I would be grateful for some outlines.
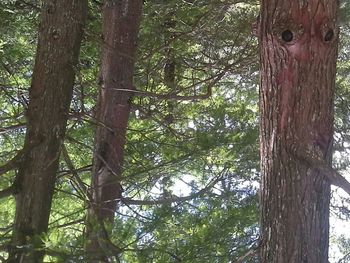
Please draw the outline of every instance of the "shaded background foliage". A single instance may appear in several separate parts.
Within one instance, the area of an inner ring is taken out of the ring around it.
[[[258,242],[258,179],[259,175],[258,108],[258,66],[257,41],[252,35],[252,24],[256,19],[259,7],[257,1],[219,0],[169,0],[165,1],[147,0],[144,4],[134,82],[137,90],[163,96],[135,96],[128,129],[123,178],[124,199],[120,203],[111,232],[111,241],[122,250],[122,262],[234,262]],[[85,213],[89,203],[87,193],[91,169],[94,126],[99,125],[94,118],[94,108],[98,91],[100,50],[102,45],[101,30],[101,1],[90,1],[88,21],[79,62],[74,93],[50,220],[50,231],[44,238],[47,251],[47,260],[55,262],[84,262],[83,246]],[[25,114],[35,52],[40,2],[35,0],[17,1],[0,2],[0,122],[1,163],[6,163],[22,146],[25,129]],[[345,170],[349,163],[349,64],[348,54],[349,40],[349,4],[343,0],[341,7],[341,37],[338,68],[335,129],[336,168]],[[0,201],[0,247],[4,249],[10,237],[14,210],[14,198],[7,198]],[[347,200],[334,201],[333,210],[335,214],[348,219]],[[1,176],[0,189],[8,187],[14,179],[14,172]],[[174,82],[169,85],[164,74],[172,62]],[[349,251],[349,241],[344,236],[339,240],[345,256]],[[163,99],[175,96],[195,96],[190,100]],[[194,97],[205,94],[212,88],[212,95],[205,100]],[[0,255],[6,255],[4,250]]]

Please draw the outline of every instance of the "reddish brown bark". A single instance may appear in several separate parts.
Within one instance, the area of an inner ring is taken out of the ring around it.
[[[98,102],[97,113],[96,117],[98,124],[95,137],[95,144],[94,159],[92,177],[92,202],[91,207],[88,212],[87,227],[87,251],[90,256],[109,263],[107,254],[112,251],[106,251],[103,243],[108,242],[103,224],[107,221],[113,223],[114,216],[117,204],[122,195],[121,176],[123,161],[125,139],[130,107],[131,93],[121,91],[124,89],[133,90],[133,79],[137,37],[141,15],[142,5],[142,0],[122,0],[120,1],[106,1],[103,10],[103,30],[104,42],[102,54],[102,62],[100,76],[101,87]]]
[[[59,1],[47,0],[43,2],[42,19],[39,32],[38,46],[30,91],[27,126],[27,130],[22,158],[15,184],[16,190],[16,212],[13,233],[8,262],[41,262],[44,252],[40,249],[41,245],[40,235],[47,231],[52,198],[55,184],[61,145],[66,131],[66,125],[75,77],[75,65],[77,64],[87,7],[87,1],[83,0],[78,1],[64,0]]]
[[[310,0],[306,1],[262,0],[259,30],[259,38],[261,49],[261,86],[260,90],[261,130],[261,168],[262,172],[261,193],[261,229],[262,241],[260,257],[263,263],[283,262],[294,263],[306,262],[313,263],[328,263],[329,215],[330,189],[329,180],[298,153],[309,152],[311,160],[314,156],[319,156],[330,165],[333,130],[333,105],[338,33],[336,22],[337,14],[337,1]]]

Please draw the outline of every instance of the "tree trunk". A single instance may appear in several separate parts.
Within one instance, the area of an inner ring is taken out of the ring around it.
[[[260,125],[261,141],[261,231],[262,241],[260,257],[263,263],[283,262],[294,263],[328,263],[330,181],[301,157],[300,152],[307,151],[311,158],[321,156],[330,165],[331,161],[333,129],[333,105],[338,37],[337,18],[338,1],[312,0],[304,1],[274,0],[262,0],[259,27],[259,37],[261,52],[261,76],[260,101],[261,121]]]
[[[163,74],[164,76],[163,83],[167,88],[169,92],[174,92],[176,83],[176,64],[174,48],[174,42],[176,37],[174,33],[176,22],[174,11],[170,11],[166,16],[164,24],[164,32],[165,58],[165,62]],[[165,174],[161,181],[161,185],[164,199],[171,198],[172,193],[170,189],[172,182],[171,178]],[[164,121],[167,125],[171,125],[174,118],[173,113],[174,106],[175,106],[173,101],[167,101],[168,112],[166,116],[164,116]],[[171,205],[167,204],[162,206],[167,209],[171,207]],[[171,213],[170,209],[168,213]]]
[[[37,53],[29,95],[29,107],[27,113],[27,128],[23,152],[24,154],[16,179],[16,212],[13,233],[8,262],[41,262],[44,253],[41,247],[41,235],[47,231],[49,217],[59,161],[60,149],[64,138],[75,76],[75,67],[77,63],[79,54],[87,8],[87,1],[83,0],[78,1],[64,0],[59,1],[47,0],[43,2],[42,19],[39,31],[39,35]]]
[[[98,101],[96,119],[98,123],[95,136],[95,145],[92,178],[92,201],[87,220],[87,244],[86,249],[89,256],[105,262],[109,262],[108,254],[112,251],[108,251],[108,237],[104,226],[105,222],[113,223],[116,206],[122,195],[121,178],[125,139],[131,100],[133,85],[133,79],[137,38],[142,8],[142,0],[123,0],[119,1],[107,0],[103,9],[103,28],[104,44],[102,54],[102,63],[100,73],[100,81],[101,87]],[[123,89],[129,89],[126,93]]]

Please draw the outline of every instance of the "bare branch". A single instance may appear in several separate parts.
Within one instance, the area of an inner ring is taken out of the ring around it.
[[[56,228],[61,228],[69,226],[76,224],[84,223],[85,220],[83,219],[79,219],[69,222],[56,226]]]
[[[260,248],[262,244],[262,242],[261,238],[260,238],[255,241],[256,243],[257,244],[253,247],[242,256],[234,263],[241,263],[246,262],[246,260],[257,255],[259,252]]]
[[[75,168],[73,163],[69,156],[68,152],[65,145],[63,143],[62,150],[62,154],[64,159],[66,163],[68,168],[73,176],[79,189],[81,193],[80,194],[87,197],[89,199],[87,200],[92,200],[86,185],[85,184],[81,179]]]
[[[81,214],[84,210],[85,212],[85,207],[81,209],[79,209],[77,210],[72,213],[65,215],[57,219],[52,222],[51,221],[49,225],[51,228],[56,227],[54,228],[59,228],[64,226],[68,223],[60,225],[57,225],[60,221],[71,217],[74,216]],[[77,219],[79,220],[72,221],[69,223],[68,224],[72,224],[72,222],[79,223],[78,221],[81,220],[83,221],[83,219]]]
[[[212,92],[210,87],[207,88],[207,93],[199,95],[193,95],[183,96],[171,93],[167,94],[161,94],[144,91],[135,90],[131,89],[114,89],[112,90],[118,91],[129,92],[136,96],[143,97],[148,97],[166,100],[188,101],[191,100],[201,100],[209,98],[211,96]]]
[[[18,1],[25,6],[31,7],[32,9],[39,12],[40,10],[41,12],[41,8],[38,6],[32,3],[22,0]]]
[[[113,90],[118,91],[127,92],[131,93],[136,96],[143,97],[150,97],[165,100],[189,101],[194,100],[202,100],[210,98],[212,94],[212,89],[224,76],[234,65],[236,65],[237,64],[234,63],[226,65],[222,71],[216,75],[209,78],[200,82],[210,81],[211,79],[211,81],[207,86],[206,88],[207,92],[203,94],[197,95],[185,95],[183,96],[176,93],[161,94],[150,92],[137,90],[136,88],[130,89],[121,89],[113,88]]]
[[[295,144],[291,152],[299,159],[308,163],[311,167],[320,171],[329,181],[333,185],[339,187],[345,191],[350,196],[350,183],[339,173],[328,164],[323,158],[323,154],[317,146],[309,145],[305,145]]]
[[[236,261],[234,262],[237,263],[242,263],[246,262],[246,260],[254,256],[258,253],[259,249],[260,248],[254,248],[250,249],[247,253],[242,256]]]
[[[17,124],[5,127],[0,127],[0,134],[1,134],[11,131],[15,130],[22,129],[24,128],[26,124],[24,123],[21,123]]]
[[[5,198],[14,194],[15,192],[15,187],[16,186],[12,185],[11,186],[5,189],[0,191],[0,199]]]
[[[128,205],[158,205],[176,203],[188,201],[200,196],[204,194],[210,190],[212,188],[222,179],[223,175],[223,173],[207,184],[207,186],[195,193],[187,196],[179,197],[178,196],[174,196],[170,198],[165,198],[154,200],[138,200],[126,198],[121,198],[121,202]]]
[[[17,168],[23,156],[23,151],[19,151],[12,159],[2,166],[0,166],[0,175],[4,174],[8,172]]]
[[[340,263],[345,263],[350,257],[350,252],[346,254],[345,253],[344,257],[343,257],[337,262]]]
[[[77,173],[84,172],[91,172],[92,165],[88,165],[78,168],[77,168],[73,171]],[[61,177],[68,175],[71,175],[72,173],[73,172],[69,169],[67,170],[62,170],[60,171],[58,176]]]
[[[107,231],[104,224],[99,220],[99,221],[98,242],[101,247],[103,250],[106,256],[110,256],[111,254],[117,259],[118,259],[118,255],[122,252],[120,248],[113,243],[110,239]]]

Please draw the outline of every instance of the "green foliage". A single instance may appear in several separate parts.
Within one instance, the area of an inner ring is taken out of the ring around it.
[[[193,96],[193,100],[167,100],[154,97],[134,97],[127,138],[123,178],[124,198],[149,201],[173,197],[174,203],[146,205],[121,204],[115,219],[115,225],[109,227],[111,242],[123,250],[121,257],[124,262],[175,262],[180,259],[184,262],[226,262],[236,259],[254,245],[258,237],[257,214],[258,139],[257,122],[257,42],[251,35],[251,24],[255,19],[258,6],[252,1],[237,4],[220,1],[145,1],[139,40],[139,48],[134,82],[137,89],[158,94]],[[52,262],[84,262],[84,220],[86,209],[89,205],[88,188],[90,180],[94,128],[97,123],[93,116],[98,89],[98,77],[101,44],[101,6],[91,0],[85,37],[81,52],[64,147],[68,154],[62,154],[50,219],[49,231],[43,239],[47,253],[46,260]],[[3,64],[0,72],[1,82],[7,87],[0,101],[4,113],[2,126],[21,125],[19,129],[9,129],[2,137],[2,158],[3,164],[22,147],[25,128],[25,112],[35,50],[39,3],[31,0],[32,5],[20,4],[16,1],[3,2],[0,16],[6,18],[0,29],[4,35],[0,43]],[[1,227],[10,226],[14,210],[14,200],[9,198],[0,203],[3,213],[0,221]],[[170,61],[174,63],[174,84],[167,83],[164,69]],[[9,172],[1,187],[9,186],[15,176]],[[211,88],[213,96],[205,100],[194,97],[206,93]],[[193,196],[183,201],[176,201],[178,195]],[[10,231],[3,236],[9,238]]]
[[[143,263],[148,262],[162,263],[173,262],[233,262],[257,244],[258,234],[258,198],[257,189],[259,172],[258,111],[258,64],[257,43],[251,32],[251,25],[255,21],[259,7],[256,1],[182,0],[146,0],[144,4],[134,82],[137,90],[169,96],[193,96],[191,100],[167,100],[156,96],[150,97],[135,96],[129,121],[125,154],[123,177],[124,199],[140,201],[137,205],[126,201],[120,203],[114,225],[110,227],[110,242],[122,249],[121,262]],[[92,154],[94,147],[94,128],[98,123],[94,118],[95,103],[98,92],[98,76],[100,61],[100,50],[103,43],[101,36],[101,7],[97,1],[90,1],[88,21],[80,57],[70,114],[64,146],[68,156],[62,154],[50,219],[49,232],[43,238],[48,262],[86,262],[84,251],[84,224],[86,209],[89,205],[88,188],[90,184]],[[3,165],[21,149],[25,132],[25,113],[35,53],[40,1],[13,1],[0,2],[0,142],[1,147],[0,161]],[[349,110],[347,105],[349,100],[349,27],[343,22],[338,67],[336,107],[336,135],[335,148],[343,158],[336,160],[339,168],[345,167],[348,163]],[[0,201],[0,242],[3,246],[9,241],[14,215],[14,198],[7,198]],[[1,176],[0,189],[10,186],[14,179],[15,171]],[[169,62],[174,63],[174,83],[166,83],[165,69]],[[342,2],[341,21],[348,21],[347,13],[348,3]],[[195,96],[206,94],[209,88],[213,94],[205,100]],[[164,199],[171,198],[174,202],[160,202]],[[6,252],[0,252],[0,256],[6,256]],[[258,262],[253,258],[249,262]],[[158,200],[157,204],[149,203]]]
[[[350,44],[349,9],[350,7],[348,1],[340,1],[340,8],[339,12],[340,20],[340,35],[339,50],[337,68],[337,74],[335,98],[335,125],[334,146],[333,148],[334,152],[333,165],[340,171],[347,172],[350,163],[349,154],[350,150],[349,145],[349,135],[350,129],[349,122],[350,110],[349,112],[348,102],[350,99],[350,80],[349,76],[350,70],[350,59],[348,49]],[[350,217],[349,209],[345,208],[349,205],[349,200],[341,195],[334,195],[332,202],[331,211],[336,218],[340,218],[348,221]],[[349,236],[344,235],[330,242],[336,247],[340,248],[340,252],[345,256],[341,259],[337,259],[337,262],[345,262],[349,261],[349,257],[350,247],[348,246],[349,240]]]

